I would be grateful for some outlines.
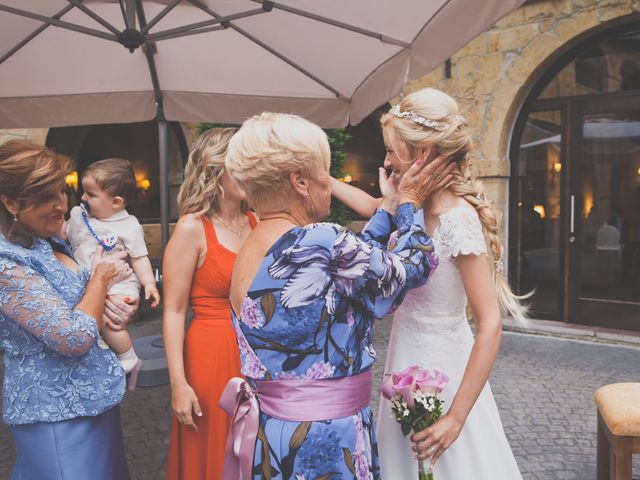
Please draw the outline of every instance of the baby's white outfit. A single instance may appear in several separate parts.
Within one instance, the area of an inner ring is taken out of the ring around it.
[[[125,209],[105,219],[99,219],[87,215],[88,222],[95,233],[104,243],[109,244],[108,237],[117,238],[114,249],[105,254],[126,250],[131,259],[149,255],[144,239],[143,229],[136,217],[129,214]],[[88,268],[92,267],[94,255],[99,243],[93,235],[83,219],[81,206],[75,206],[70,213],[70,217],[67,227],[67,236],[75,258],[79,264]],[[139,298],[141,284],[132,269],[130,275],[124,280],[113,285],[109,290],[108,294]]]

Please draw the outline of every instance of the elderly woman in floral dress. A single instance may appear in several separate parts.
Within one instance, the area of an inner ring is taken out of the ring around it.
[[[242,360],[242,372],[249,380],[232,379],[220,401],[233,417],[222,478],[314,480],[320,478],[379,479],[376,443],[369,401],[371,392],[371,368],[376,355],[373,346],[373,323],[400,301],[407,290],[423,283],[434,266],[431,243],[422,226],[422,215],[416,208],[426,196],[448,182],[450,168],[442,157],[427,167],[418,160],[397,187],[397,199],[387,198],[359,236],[337,225],[317,222],[328,216],[331,194],[329,170],[330,154],[326,136],[319,127],[297,116],[266,113],[247,120],[230,142],[225,168],[237,180],[262,220],[248,237],[237,257],[232,277],[230,298]],[[384,248],[393,229],[399,232],[393,253]],[[382,170],[381,181],[384,192],[389,182]]]

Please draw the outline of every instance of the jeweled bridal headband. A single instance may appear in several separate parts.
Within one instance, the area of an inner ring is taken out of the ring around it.
[[[398,103],[390,111],[390,113],[399,118],[409,119],[416,123],[432,129],[438,131],[444,130],[446,128],[446,124],[441,122],[432,120],[422,116],[412,111],[401,111]],[[454,115],[454,119],[464,123],[465,121],[463,117],[459,115]]]

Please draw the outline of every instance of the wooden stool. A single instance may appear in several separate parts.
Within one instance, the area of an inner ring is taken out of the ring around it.
[[[619,383],[603,386],[595,392],[595,401],[598,413],[597,440],[597,480],[632,480],[632,453],[640,453],[640,383]]]

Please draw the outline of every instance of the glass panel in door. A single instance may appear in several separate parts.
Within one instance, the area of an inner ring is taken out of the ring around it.
[[[530,112],[525,125],[519,150],[517,172],[517,187],[516,242],[511,243],[517,254],[515,285],[518,293],[525,293],[535,289],[535,293],[529,302],[535,315],[539,317],[560,318],[560,302],[563,289],[563,276],[560,263],[561,227],[561,199],[563,163],[561,157],[561,120],[562,116],[560,110]]]
[[[640,311],[640,110],[618,113],[592,114],[582,116],[582,158],[578,184],[581,188],[582,201],[575,215],[580,224],[578,229],[579,265],[578,298],[580,302],[613,302],[626,306],[630,318]],[[580,309],[588,315],[588,310]]]

